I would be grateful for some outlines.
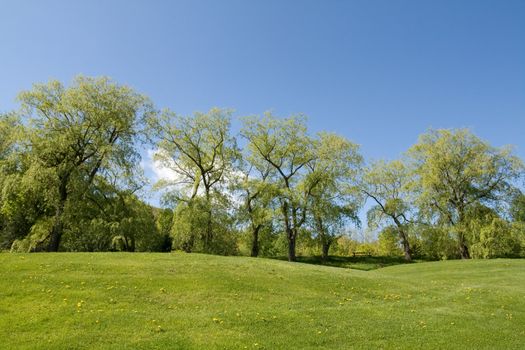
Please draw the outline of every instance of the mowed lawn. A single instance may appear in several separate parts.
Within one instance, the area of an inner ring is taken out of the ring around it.
[[[367,271],[293,263],[275,260],[176,253],[169,254],[109,253],[0,254],[0,349],[337,349],[525,349],[525,260],[453,261],[402,265]]]

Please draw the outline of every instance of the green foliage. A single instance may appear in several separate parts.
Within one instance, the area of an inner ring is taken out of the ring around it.
[[[520,250],[521,248],[519,239],[513,235],[512,225],[500,218],[494,218],[484,225],[474,224],[477,228],[476,232],[480,235],[472,246],[472,254],[474,258],[480,258],[513,257],[519,256]]]
[[[8,114],[0,114],[0,174],[4,175],[5,173],[14,172],[13,165],[16,165],[16,159],[12,159],[15,154],[16,156],[17,147],[20,143],[20,135],[23,129],[18,116],[13,113]]]
[[[372,164],[365,172],[363,179],[363,191],[373,202],[374,204],[367,214],[369,228],[379,228],[386,224],[389,231],[393,230],[397,233],[398,241],[402,243],[405,259],[409,262],[412,258],[412,251],[409,233],[414,224],[409,219],[414,211],[413,198],[413,179],[409,168],[401,161],[396,161],[388,162],[380,161]],[[385,246],[379,250],[387,249]]]
[[[57,81],[36,85],[19,95],[21,107],[18,111],[0,115],[0,250],[27,251],[56,250],[69,251],[166,251],[172,249],[220,254],[281,255],[285,253],[292,262],[299,255],[319,255],[325,260],[332,254],[350,256],[356,252],[397,256],[400,246],[406,260],[410,262],[412,255],[430,259],[507,257],[524,255],[525,196],[515,186],[523,171],[522,162],[507,148],[495,148],[464,129],[432,130],[422,136],[402,160],[376,162],[365,168],[357,145],[336,134],[323,132],[311,136],[303,115],[280,118],[270,114],[244,118],[240,135],[247,142],[242,150],[238,148],[236,136],[231,133],[232,111],[216,108],[189,116],[182,116],[168,110],[158,113],[146,97],[107,78],[91,78],[79,76],[68,87]],[[155,161],[170,169],[175,175],[156,184],[153,188],[165,190],[163,200],[171,209],[154,209],[142,200],[145,179],[140,166],[138,147],[140,141],[149,141],[154,148]],[[374,203],[368,212],[368,229],[373,239],[354,240],[344,235],[354,225],[360,228],[358,212],[366,197]]]
[[[513,220],[517,222],[525,222],[525,194],[518,192],[512,197],[510,209],[510,215]]]
[[[228,175],[232,173],[238,154],[234,138],[230,134],[230,125],[231,111],[215,108],[206,113],[196,113],[190,117],[181,116],[167,110],[158,117],[154,116],[148,119],[148,123],[152,137],[158,149],[154,159],[177,174],[177,178],[163,181],[156,186],[160,188],[168,188],[175,199],[185,201],[195,197],[199,194],[209,195],[224,183]]]
[[[168,195],[177,206],[174,215],[172,234],[174,248],[189,251],[211,252],[221,254],[230,254],[236,251],[236,237],[232,233],[231,216],[228,210],[228,199],[225,192],[229,178],[233,175],[234,166],[239,156],[234,138],[230,134],[230,111],[215,108],[206,113],[197,113],[192,117],[185,117],[166,111],[159,117],[149,118],[148,122],[158,149],[155,159],[178,175],[174,180],[165,180],[158,183],[157,187],[168,189]]]
[[[358,151],[358,146],[338,135],[327,133],[320,133],[314,143],[314,159],[307,165],[308,171],[304,183],[308,198],[310,224],[317,240],[322,249],[322,257],[327,258],[329,254],[329,248],[343,232],[349,220],[359,226],[358,210],[362,203],[362,197],[358,185],[358,181],[363,160]]]
[[[168,208],[162,209],[154,209],[153,212],[155,216],[156,229],[160,236],[158,251],[162,251],[167,252],[171,251],[172,247],[171,230],[172,232],[173,220],[174,216],[172,210]]]
[[[519,243],[520,248],[519,255],[521,257],[525,257],[525,222],[513,222],[511,225],[511,234],[514,240]]]
[[[64,240],[64,249],[71,251],[105,251],[110,250],[131,251],[161,251],[164,239],[158,229],[153,209],[131,194],[120,192],[108,194],[105,200],[96,199],[92,197],[82,208],[77,206],[74,210],[67,210],[67,221],[78,222],[78,224],[66,230]]]
[[[273,222],[275,215],[275,199],[276,187],[267,179],[270,175],[271,169],[268,164],[264,164],[262,168],[249,164],[246,160],[247,155],[245,153],[240,160],[239,164],[239,168],[237,172],[240,176],[235,177],[231,187],[233,191],[238,197],[240,203],[236,211],[236,217],[237,223],[245,233],[240,242],[240,246],[247,246],[246,254],[255,257],[268,254],[275,238],[272,234]]]
[[[419,234],[417,240],[414,238],[413,245],[417,247],[416,249],[417,255],[418,255],[427,259],[436,260],[444,260],[458,257],[457,242],[453,235],[447,227],[435,226],[425,226],[427,225],[418,227]]]
[[[58,250],[64,233],[71,224],[66,219],[68,207],[72,208],[79,202],[85,201],[84,194],[92,190],[94,180],[98,175],[107,179],[111,176],[119,181],[114,186],[137,186],[136,180],[141,178],[135,175],[138,156],[135,146],[139,125],[142,119],[154,113],[149,100],[127,87],[118,85],[106,78],[88,78],[79,76],[69,88],[56,81],[52,81],[47,84],[35,84],[31,90],[20,93],[19,98],[22,105],[20,113],[27,126],[24,132],[24,158],[26,168],[20,168],[22,175],[22,181],[33,182],[28,188],[38,188],[44,204],[39,206],[33,199],[13,201],[32,204],[32,210],[37,212],[38,218],[34,218],[32,224],[43,220],[47,222],[49,217],[53,215],[53,223],[47,235],[39,242],[50,250]],[[13,189],[3,187],[8,198]]]
[[[172,230],[172,236],[173,248],[177,250],[183,250],[187,252],[209,252],[222,255],[233,255],[237,253],[237,238],[234,233],[233,221],[224,207],[214,206],[210,206],[209,202],[203,197],[197,197],[189,202],[180,202],[174,212],[174,216]],[[213,232],[213,241],[206,241],[210,230]]]
[[[119,166],[131,168],[139,156],[134,148],[138,125],[143,118],[153,113],[152,107],[146,98],[127,87],[118,85],[106,78],[90,78],[78,76],[70,87],[66,88],[59,81],[52,81],[47,84],[35,84],[32,90],[22,92],[19,96],[22,106],[23,116],[31,126],[29,137],[35,161],[47,168],[52,168],[58,177],[78,175],[90,179],[99,171],[108,168],[113,170]]]
[[[388,226],[383,229],[380,233],[378,237],[379,255],[384,256],[398,256],[403,255],[399,245],[399,237],[396,227]]]
[[[31,227],[28,235],[22,239],[14,241],[11,247],[11,252],[29,252],[33,251],[40,250],[42,242],[45,241],[53,225],[53,220],[50,218],[43,218],[36,221]]]
[[[334,254],[340,256],[352,256],[354,252],[356,252],[360,251],[359,248],[359,242],[358,242],[347,235],[341,235],[341,236],[337,238],[336,243],[334,249]]]
[[[288,243],[288,259],[293,262],[296,258],[296,244],[299,233],[306,220],[308,195],[311,185],[305,182],[305,174],[306,166],[315,158],[312,147],[312,139],[308,136],[305,118],[301,116],[294,116],[284,119],[280,119],[267,112],[262,118],[256,117],[245,118],[241,133],[248,143],[247,148],[248,152],[247,161],[258,169],[269,169],[268,181],[272,186],[275,199],[278,204],[281,217],[281,224]]]
[[[430,219],[434,219],[435,223],[447,225],[450,229],[445,230],[456,234],[460,255],[464,258],[470,257],[467,237],[469,233],[465,231],[466,223],[466,214],[470,207],[479,203],[486,205],[492,205],[509,195],[512,191],[512,183],[520,174],[522,170],[522,162],[512,154],[510,148],[496,148],[481,140],[466,129],[452,130],[441,129],[431,131],[420,136],[419,142],[410,149],[408,153],[413,165],[417,182],[418,201],[423,213]]]
[[[0,227],[1,249],[10,249],[12,244],[17,240],[22,240],[27,236],[30,241],[32,226],[37,224],[38,221],[48,221],[47,218],[52,215],[53,209],[49,202],[51,197],[46,184],[51,181],[51,176],[50,172],[44,169],[33,166],[27,169],[25,172],[19,171],[5,175],[3,178],[0,196]],[[27,247],[38,249],[35,245],[36,241],[33,240],[32,243],[27,243]]]
[[[21,236],[21,229],[25,228],[23,234],[27,234],[29,225],[26,222],[20,203],[23,196],[22,191],[13,191],[14,187],[19,187],[22,157],[17,148],[20,146],[20,130],[22,129],[18,117],[13,114],[0,114],[0,250],[8,249],[13,241]]]

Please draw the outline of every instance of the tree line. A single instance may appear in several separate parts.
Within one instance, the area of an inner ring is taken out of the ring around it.
[[[328,257],[331,251],[342,254],[371,247],[348,238],[349,229],[362,226],[358,214],[367,201],[372,204],[367,213],[369,229],[379,233],[373,245],[384,254],[400,254],[409,261],[416,257],[432,259],[525,256],[525,197],[520,190],[523,172],[523,162],[508,148],[493,147],[466,129],[429,130],[397,160],[366,163],[360,153],[358,145],[335,133],[321,132],[313,135],[308,131],[306,118],[300,115],[281,118],[270,113],[242,118],[242,130],[235,136],[231,129],[232,111],[217,108],[190,116],[179,115],[169,110],[158,111],[148,98],[107,78],[81,77],[67,87],[57,81],[34,85],[32,89],[19,94],[20,109],[0,115],[0,249],[15,251],[169,251],[173,249],[218,254],[285,255],[294,262],[299,251]],[[155,149],[154,161],[173,171],[173,178],[160,180],[153,188],[162,192],[165,209],[152,207],[141,199],[147,182],[140,164],[140,152],[145,146]]]

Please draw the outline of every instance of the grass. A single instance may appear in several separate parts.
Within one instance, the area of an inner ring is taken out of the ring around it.
[[[0,254],[0,348],[15,349],[330,349],[523,349],[525,336],[525,260],[453,261],[399,265],[371,271],[362,271],[304,264],[295,264],[277,260],[214,256],[194,254],[84,253]]]

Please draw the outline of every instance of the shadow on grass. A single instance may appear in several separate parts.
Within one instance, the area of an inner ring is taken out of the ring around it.
[[[297,262],[311,264],[320,265],[343,268],[347,268],[367,271],[389,266],[392,266],[402,264],[408,264],[403,257],[375,256],[358,256],[354,257],[338,256],[330,256],[324,262],[320,256],[297,256]],[[274,257],[274,259],[283,260],[287,260],[287,257]],[[420,262],[423,260],[416,260],[410,263]]]

